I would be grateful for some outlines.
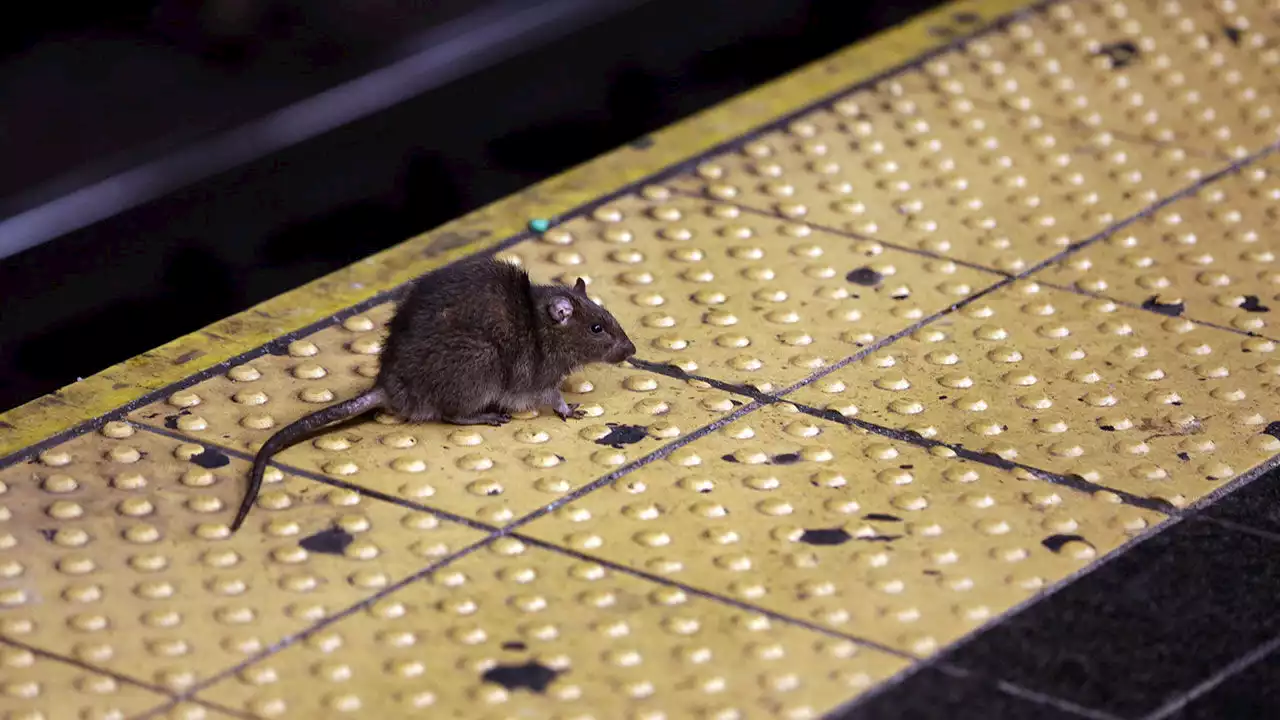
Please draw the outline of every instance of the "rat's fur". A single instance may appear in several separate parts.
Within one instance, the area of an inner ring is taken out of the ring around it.
[[[560,418],[581,417],[581,411],[565,402],[557,387],[571,373],[594,362],[622,363],[637,350],[613,316],[588,298],[582,279],[573,287],[533,284],[524,269],[488,258],[467,260],[427,274],[415,282],[390,323],[379,373],[372,388],[360,395],[301,418],[270,437],[256,455],[244,501],[230,527],[233,533],[240,527],[257,497],[269,457],[325,426],[380,407],[413,424],[438,420],[457,425],[501,425],[511,420],[509,413],[550,406]]]

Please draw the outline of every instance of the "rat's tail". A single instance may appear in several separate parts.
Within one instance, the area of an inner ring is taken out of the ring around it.
[[[256,500],[260,490],[266,466],[273,455],[294,444],[306,436],[332,423],[354,417],[384,405],[385,395],[380,388],[375,387],[355,397],[305,416],[281,429],[265,442],[255,457],[244,499],[230,527],[232,534],[239,529]]]

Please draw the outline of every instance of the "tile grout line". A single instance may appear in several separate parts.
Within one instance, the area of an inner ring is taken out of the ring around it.
[[[168,711],[183,703],[188,703],[201,706],[206,709],[221,713],[240,720],[261,720],[260,716],[248,712],[223,705],[219,703],[196,698],[188,698],[184,700],[174,698],[165,701],[137,714],[130,716],[127,720],[144,720],[157,717],[157,713]]]
[[[1041,592],[1009,608],[999,615],[958,639],[937,654],[922,661],[918,667],[908,668],[902,679],[894,682],[895,686],[923,669],[935,667],[960,673],[986,683],[1007,682],[1000,678],[993,678],[952,663],[946,658],[965,645],[1002,624],[1009,619],[1041,603],[1049,601],[1059,593],[1087,576],[1112,563],[1138,546],[1185,522],[1206,520],[1201,514],[1219,500],[1249,485],[1261,477],[1280,466],[1280,452],[1241,474],[1190,505],[1182,515],[1175,515],[1137,535],[1122,545],[1055,583]],[[888,683],[882,685],[840,707],[845,711],[851,710],[888,690]],[[843,716],[830,715],[834,718]]]
[[[752,214],[770,219],[797,222],[819,231],[862,242],[879,244],[891,249],[921,257],[948,262],[986,274],[992,274],[1005,278],[1012,278],[1015,274],[949,256],[945,254],[871,236],[855,231],[844,230],[809,220],[796,220],[787,218],[772,210],[767,210],[733,201],[728,201],[708,196],[705,191],[697,192],[681,188],[666,188],[673,194],[688,199],[708,203],[728,205]]]
[[[183,702],[206,703],[194,698],[197,694],[263,660],[372,605],[403,588],[420,581],[444,567],[489,545],[501,536],[495,533],[472,543],[387,586],[365,598],[321,619],[297,632],[280,639],[269,647],[250,656],[238,663],[213,674],[178,694],[173,695],[172,701],[138,716],[133,720],[146,720]]]
[[[1188,321],[1198,325],[1242,336],[1267,340],[1273,342],[1280,342],[1276,339],[1254,331],[1244,330],[1190,317],[1185,314],[1185,309],[1177,315],[1171,315],[1140,304],[1116,298],[1102,293],[1086,290],[1073,284],[1069,284],[1037,279],[1038,284],[1061,291],[1092,298],[1109,301],[1128,308],[1172,319],[1179,319]]]
[[[1163,720],[1180,711],[1199,698],[1213,691],[1226,681],[1251,667],[1268,655],[1280,648],[1280,637],[1275,637],[1229,664],[1182,695],[1170,701],[1144,717],[1142,720]]]
[[[278,461],[273,458],[269,464],[287,475],[292,475],[338,489],[346,490],[404,508],[432,515],[438,518],[482,532],[494,534],[500,531],[501,527],[479,521],[429,505],[408,500],[371,487],[336,478]],[[207,449],[213,448],[246,462],[253,463],[254,454],[214,442],[199,439],[194,436],[157,427],[148,423],[134,421],[130,423],[141,430],[173,440],[201,445]]]
[[[1107,128],[1091,128],[1076,118],[1050,113],[1040,110],[1023,110],[1009,106],[1005,101],[969,96],[968,100],[989,110],[998,111],[1020,117],[1039,117],[1053,124],[1066,127],[1079,133],[1092,133],[1105,132],[1122,141],[1133,145],[1162,150],[1180,150],[1204,160],[1223,162],[1230,162],[1234,159],[1230,154],[1215,150],[1207,150],[1198,145],[1162,141],[1144,137],[1121,129]],[[954,97],[952,94],[934,89],[933,91],[948,98]]]
[[[1122,720],[1113,714],[1078,704],[1057,696],[1033,690],[1005,680],[999,680],[994,683],[994,687],[1004,693],[1038,704],[1045,705],[1092,720]]]
[[[985,465],[1003,471],[1022,470],[1038,480],[1087,494],[1105,492],[1115,494],[1124,504],[1169,515],[1181,512],[1178,508],[1166,502],[1143,497],[1089,481],[1078,475],[1064,475],[1019,462],[1008,460],[994,453],[971,450],[962,445],[926,437],[915,431],[893,428],[855,417],[845,416],[836,411],[821,409],[788,399],[784,396],[766,393],[701,375],[688,373],[668,365],[647,362],[645,370],[669,377],[700,381],[727,392],[733,392],[775,405],[788,404],[811,416],[848,427],[854,427],[879,436],[927,450],[943,448],[953,453],[957,458]]]
[[[843,632],[781,612],[715,592],[707,590],[586,552],[581,551],[521,533],[514,533],[510,536],[532,546],[603,566],[620,573],[632,576],[654,584],[678,589],[691,595],[740,610],[755,613],[829,637],[843,639],[865,647],[916,663],[921,662],[924,658],[865,637]]]
[[[892,249],[921,257],[944,261],[986,274],[992,274],[1009,281],[1024,280],[1052,265],[1058,264],[1067,256],[1107,238],[1146,217],[1153,211],[1186,199],[1193,192],[1266,157],[1280,148],[1274,143],[1247,157],[1236,160],[1143,209],[1072,245],[1047,259],[1017,273],[1013,273],[937,252],[913,247],[894,241],[807,220],[801,221],[812,229],[848,239],[878,244]],[[1109,301],[1137,310],[1166,317],[1176,317],[1200,325],[1239,335],[1277,341],[1262,334],[1189,317],[1182,314],[1172,316],[1144,306],[1057,282],[1035,279],[1036,283],[1058,290]],[[757,216],[786,221],[791,220],[774,211],[740,202],[724,201],[709,197],[703,192],[697,192],[681,188],[668,188],[672,193],[689,199],[726,204]]]
[[[1206,517],[1201,519],[1216,524],[1236,532],[1252,535],[1270,541],[1280,543],[1280,533],[1278,533],[1258,528],[1235,521],[1211,517]]]
[[[848,94],[920,67],[931,59],[954,51],[968,41],[1001,31],[1014,21],[1043,13],[1047,8],[1072,0],[1035,0],[1028,5],[987,21],[967,34],[958,35],[904,62],[820,97],[761,124],[731,139],[723,141],[611,191],[602,194],[563,213],[547,218],[552,228],[646,186],[661,182],[688,171],[707,158],[744,146],[756,138],[785,126],[799,117],[830,104]],[[151,391],[110,411],[98,415],[0,458],[0,470],[13,465],[43,450],[92,431],[110,421],[124,418],[129,412],[212,377],[220,371],[255,359],[287,345],[292,340],[310,335],[332,326],[344,319],[399,297],[413,281],[384,290],[303,327],[283,334],[267,342],[186,377]],[[500,253],[540,235],[529,230],[524,230],[465,257],[472,257]],[[441,264],[433,270],[459,263],[460,259]],[[202,334],[205,328],[191,334]]]
[[[7,645],[20,649],[47,660],[68,665],[84,671],[106,676],[118,682],[145,690],[169,699],[176,697],[174,692],[163,687],[113,670],[91,664],[76,658],[18,640],[9,635],[0,634],[0,645]]]
[[[857,241],[878,244],[891,249],[920,257],[947,262],[988,275],[994,275],[1007,279],[1025,279],[1023,275],[956,258],[943,253],[923,249],[828,225],[824,223],[804,221],[804,224],[818,231]],[[1054,289],[1096,299],[1107,300],[1132,309],[1165,317],[1179,318],[1203,326],[1243,336],[1259,338],[1276,342],[1280,341],[1257,332],[1244,330],[1190,317],[1184,314],[1170,315],[1142,305],[1071,285],[1047,280],[1035,279],[1036,283]],[[784,218],[774,211],[728,202],[732,206],[755,215],[777,220]],[[726,202],[709,198],[704,194],[680,188],[669,188],[672,194],[705,202]],[[1123,228],[1117,226],[1114,230],[1103,235],[1099,240],[1105,239]],[[1048,269],[1040,266],[1036,271]],[[1185,200],[1185,195],[1178,200]]]

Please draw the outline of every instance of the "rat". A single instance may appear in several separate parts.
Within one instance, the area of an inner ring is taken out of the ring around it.
[[[272,435],[256,454],[244,499],[229,529],[237,532],[259,494],[266,466],[272,456],[325,426],[380,408],[411,423],[438,421],[456,425],[505,425],[513,413],[548,406],[564,421],[586,415],[577,405],[566,403],[558,388],[568,375],[592,363],[620,364],[634,356],[636,348],[613,315],[588,297],[584,280],[579,277],[574,286],[534,284],[525,269],[490,257],[468,259],[427,273],[415,281],[389,323],[379,370],[372,387],[359,395],[303,417]]]

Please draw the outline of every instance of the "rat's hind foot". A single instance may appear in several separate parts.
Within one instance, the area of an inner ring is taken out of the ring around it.
[[[445,422],[457,425],[484,425],[501,426],[511,421],[511,417],[508,413],[492,412],[485,412],[470,416],[444,418]]]

